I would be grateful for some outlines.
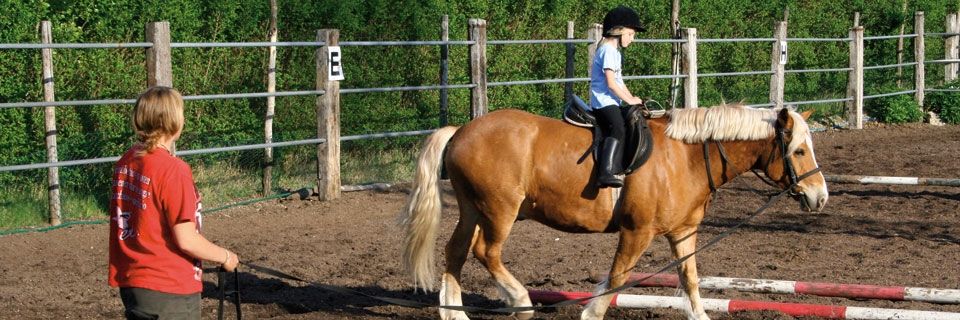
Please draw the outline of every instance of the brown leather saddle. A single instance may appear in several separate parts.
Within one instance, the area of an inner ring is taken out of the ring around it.
[[[638,168],[647,161],[653,148],[652,134],[647,122],[649,113],[643,105],[635,105],[627,107],[619,107],[624,117],[626,128],[626,140],[624,144],[622,167],[624,171],[618,174],[629,174]],[[603,138],[594,116],[588,109],[588,105],[574,94],[565,107],[564,120],[573,125],[586,128],[592,128],[594,141],[577,163],[582,163],[592,153],[595,161],[599,144]]]

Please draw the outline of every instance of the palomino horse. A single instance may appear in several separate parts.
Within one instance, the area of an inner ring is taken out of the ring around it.
[[[490,272],[508,305],[518,307],[531,306],[528,290],[507,271],[501,260],[502,248],[515,221],[521,215],[562,231],[582,233],[619,232],[619,244],[607,280],[599,284],[598,292],[621,286],[655,235],[666,235],[675,257],[682,257],[695,251],[698,228],[711,198],[711,183],[719,186],[751,168],[761,170],[782,188],[790,186],[798,175],[818,168],[806,117],[787,109],[753,109],[738,105],[723,105],[710,108],[672,110],[667,117],[650,120],[655,148],[646,164],[627,176],[617,204],[609,189],[598,189],[595,185],[593,160],[578,162],[591,143],[591,132],[557,120],[514,110],[492,112],[461,127],[444,127],[429,136],[420,155],[414,184],[407,208],[401,218],[406,229],[404,261],[418,287],[432,291],[434,284],[434,250],[441,209],[439,177],[443,166],[448,174],[459,204],[460,219],[446,247],[446,269],[441,278],[440,305],[462,306],[460,279],[462,267],[470,251]],[[827,202],[828,191],[822,174],[818,172],[799,182],[793,190],[803,209],[820,211]],[[681,282],[689,299],[691,319],[708,319],[701,304],[695,258],[691,257],[680,265]],[[612,294],[592,299],[581,314],[583,319],[602,318],[611,300]],[[440,308],[442,319],[468,319],[464,312]],[[708,151],[711,162],[704,161],[702,142],[721,145]],[[516,314],[522,318],[532,317],[533,310]]]

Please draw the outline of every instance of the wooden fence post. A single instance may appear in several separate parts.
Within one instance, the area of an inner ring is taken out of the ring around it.
[[[698,108],[698,79],[697,56],[697,32],[695,28],[685,28],[683,37],[686,41],[683,45],[684,62],[683,69],[686,76],[684,83],[684,108]]]
[[[780,108],[784,106],[785,64],[785,60],[781,62],[781,55],[786,51],[786,45],[787,21],[780,21],[775,24],[774,38],[774,42],[772,46],[771,61],[771,66],[773,73],[770,82],[770,90],[769,101],[774,104],[774,108]]]
[[[152,47],[147,48],[146,66],[147,68],[147,87],[162,86],[172,87],[173,83],[171,56],[171,49],[170,45],[171,41],[169,22],[164,21],[160,22],[154,22],[146,24],[146,41],[153,43]]]
[[[169,24],[167,21],[147,23],[145,33],[145,38],[147,42],[151,42],[152,46],[146,49],[147,87],[160,86],[173,87],[172,63],[171,58],[171,38]],[[171,153],[176,154],[176,143],[173,141],[169,147]]]
[[[48,179],[49,223],[52,225],[60,225],[62,221],[61,210],[59,176],[59,167],[50,167],[48,170]],[[44,128],[47,159],[48,163],[58,163],[56,118],[55,113],[56,107],[48,106],[44,108]],[[52,49],[48,48],[41,49],[43,73],[42,82],[44,93],[44,102],[55,102],[54,75],[52,53]],[[41,36],[41,42],[44,44],[52,44],[52,27],[50,21],[42,21],[40,26]]]
[[[951,13],[947,15],[945,25],[946,32],[955,35],[948,35],[945,39],[944,45],[945,59],[950,61],[943,66],[945,71],[944,80],[945,83],[953,81],[957,78],[958,64],[954,61],[958,59],[958,40],[960,40],[956,33],[960,32],[960,25],[958,25],[958,15],[955,13]]]
[[[574,64],[575,64],[575,43],[566,43],[566,50],[565,78],[570,79],[575,76]],[[573,82],[565,82],[564,87],[564,94],[565,102],[568,103],[572,101],[573,91]],[[574,21],[567,21],[567,39],[571,40],[575,39],[575,31],[574,29],[575,25]],[[560,111],[562,114],[563,110]]]
[[[591,27],[587,31],[587,39],[591,41],[588,47],[587,75],[589,79],[592,75],[592,66],[596,53],[598,41],[602,39],[602,24],[592,24]]]
[[[329,56],[329,47],[338,46],[339,30],[335,29],[318,29],[317,41],[326,43],[317,49],[317,89],[325,91],[323,95],[317,97],[317,122],[318,138],[324,139],[324,143],[318,146],[317,163],[318,184],[317,189],[318,196],[321,201],[330,200],[339,198],[341,193],[340,162],[340,81],[330,79],[329,72],[330,65]]]
[[[440,119],[439,123],[441,127],[447,126],[449,122],[448,109],[448,89],[444,87],[448,85],[449,71],[449,45],[445,43],[440,45],[440,83],[441,87],[440,92]],[[441,23],[441,41],[449,41],[449,20],[448,15],[443,15]]]
[[[863,67],[864,59],[864,48],[863,43],[864,39],[864,29],[861,25],[850,29],[849,36],[851,40],[849,57],[851,70],[848,74],[848,85],[847,94],[852,100],[847,102],[847,111],[849,127],[853,129],[863,129],[863,103],[864,91],[863,79],[864,71]]]
[[[471,82],[474,86],[471,91],[471,119],[475,119],[487,113],[488,109],[487,91],[486,56],[486,21],[482,19],[469,19],[469,40],[476,42],[469,47],[470,53],[470,62]]]
[[[915,99],[919,105],[921,110],[923,108],[925,92],[925,59],[924,36],[924,11],[917,11],[915,14],[915,56],[916,60],[915,73],[915,87],[916,91],[915,95]]]
[[[264,162],[262,184],[263,195],[266,196],[272,194],[272,170],[274,162],[273,157],[273,147],[266,147],[264,150]],[[273,142],[273,121],[275,113],[275,96],[268,96],[266,102],[266,110],[264,126],[264,141],[268,144]],[[268,94],[276,92],[276,68],[277,46],[270,46],[268,50],[267,89]],[[268,33],[269,42],[274,43],[278,42],[277,15],[278,8],[276,0],[270,0],[270,6],[271,12],[270,23]]]

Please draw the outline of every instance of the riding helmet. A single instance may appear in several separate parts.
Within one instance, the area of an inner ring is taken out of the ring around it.
[[[626,6],[620,5],[607,13],[603,21],[603,36],[612,36],[614,35],[609,33],[614,29],[620,27],[625,27],[634,29],[637,32],[642,32],[646,30],[640,22],[640,18],[638,13],[632,9]]]

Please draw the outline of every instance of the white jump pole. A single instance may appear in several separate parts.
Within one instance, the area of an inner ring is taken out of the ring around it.
[[[833,319],[852,319],[875,320],[886,319],[919,320],[937,319],[942,320],[960,320],[960,313],[874,308],[788,303],[719,299],[700,299],[705,310],[732,314],[745,311],[775,311],[796,317],[807,317],[812,316]],[[689,303],[686,298],[642,295],[615,294],[611,302],[611,307],[634,308],[668,308],[680,310],[686,310]],[[591,293],[585,292],[566,292],[536,291],[530,290],[529,294],[533,302],[548,304],[574,299],[591,297]],[[587,304],[587,300],[580,304]]]
[[[960,304],[960,290],[895,286],[884,286],[793,281],[743,278],[711,277],[700,277],[700,288],[721,290],[728,289],[759,293],[798,294],[802,294],[832,297],[840,297],[860,299],[878,299],[900,301],[918,301],[951,304]],[[659,274],[639,273],[631,276],[628,281],[641,280],[638,286],[647,287],[679,287],[678,275],[672,274]]]
[[[826,182],[847,183],[872,184],[910,185],[952,186],[955,187],[960,187],[960,179],[936,178],[906,177],[872,176],[854,175],[824,175]]]

